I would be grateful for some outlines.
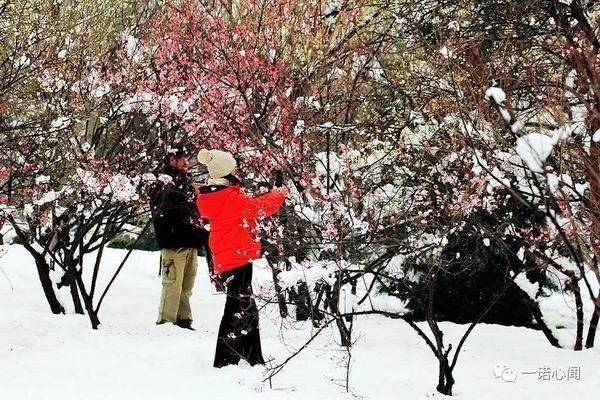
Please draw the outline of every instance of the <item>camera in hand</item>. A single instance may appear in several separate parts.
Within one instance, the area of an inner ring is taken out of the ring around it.
[[[283,172],[280,170],[278,170],[274,172],[274,186],[277,187],[281,187],[283,184]]]

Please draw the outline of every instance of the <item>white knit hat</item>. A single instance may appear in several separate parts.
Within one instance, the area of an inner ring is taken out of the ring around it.
[[[208,171],[211,178],[221,178],[230,174],[236,168],[237,164],[232,154],[224,151],[216,150],[201,149],[198,154],[197,158],[199,162],[207,166]]]

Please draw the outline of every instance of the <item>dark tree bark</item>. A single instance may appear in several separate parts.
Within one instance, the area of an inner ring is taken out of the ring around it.
[[[98,317],[97,312],[94,308],[93,303],[93,298],[90,297],[86,289],[80,273],[76,273],[76,281],[83,300],[84,305],[92,327],[92,329],[96,330],[100,324],[99,318]]]
[[[306,284],[302,282],[303,283],[298,284],[297,289],[295,293],[294,300],[296,307],[296,321],[303,321],[308,320],[311,316],[311,302],[309,293]]]
[[[340,273],[339,273],[334,287],[327,291],[328,302],[331,312],[335,318],[335,321],[339,331],[341,340],[341,345],[345,347],[351,347],[352,343],[351,338],[351,328],[346,325],[344,317],[341,314],[339,308],[339,302],[341,285],[342,281],[342,277]]]
[[[438,361],[438,383],[436,390],[441,393],[447,395],[452,395],[452,389],[455,382],[453,375],[454,363],[451,367],[448,360],[449,353],[452,349],[451,343],[444,352],[444,335],[442,331],[439,327],[437,321],[434,308],[434,297],[436,293],[438,280],[438,275],[436,270],[432,269],[427,279],[429,280],[427,287],[427,298],[423,304],[427,304],[425,312],[427,322],[434,336],[435,342],[434,352]],[[467,333],[462,339],[466,338]]]
[[[65,310],[58,300],[55,293],[54,288],[54,284],[50,278],[49,274],[50,272],[50,268],[47,262],[41,255],[32,253],[34,256],[39,278],[43,291],[51,310],[52,314],[64,314]]]
[[[54,284],[50,278],[50,266],[44,257],[33,248],[29,242],[26,234],[21,230],[19,226],[13,218],[9,216],[8,220],[11,224],[26,250],[33,256],[36,264],[38,275],[45,297],[53,314],[64,314],[65,312],[64,308],[57,298],[54,289]]]
[[[574,348],[577,351],[582,350],[583,346],[583,339],[584,319],[583,304],[577,280],[574,276],[571,280],[571,284],[573,292],[575,297],[576,305],[577,325],[576,336],[576,340]]]
[[[450,366],[448,360],[448,355],[450,351],[452,346],[450,346],[447,352],[442,355],[438,358],[439,367],[437,391],[443,394],[450,396],[452,395],[452,391],[455,381],[453,377],[453,370]]]
[[[278,280],[278,276],[281,271],[270,263],[269,263],[272,273],[274,285],[275,290],[281,318],[285,318],[288,316],[288,312],[285,295],[280,285]]]
[[[76,314],[84,314],[84,312],[79,295],[77,284],[74,278],[74,271],[69,271],[64,274],[61,280],[58,285],[58,289],[68,286],[69,288],[74,308]]]
[[[594,347],[595,336],[599,320],[600,320],[600,293],[596,298],[595,303],[595,309],[590,322],[587,335],[585,347],[590,348]]]
[[[523,290],[517,285],[513,285],[514,289],[519,293],[520,293],[523,299],[526,303],[533,316],[544,335],[551,345],[558,348],[562,347],[557,339],[554,335],[552,331],[543,319],[543,315],[539,307],[538,303],[534,300]]]
[[[76,314],[84,314],[84,310],[82,306],[77,286],[77,282],[73,279],[71,279],[71,281],[69,285],[70,287],[71,296],[72,298]],[[78,272],[71,267],[69,274],[72,276]]]

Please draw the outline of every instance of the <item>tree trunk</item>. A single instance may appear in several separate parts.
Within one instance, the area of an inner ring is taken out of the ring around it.
[[[4,224],[4,219],[0,218],[0,231],[1,231]],[[0,232],[0,245],[4,245],[3,236]]]
[[[88,316],[92,327],[92,329],[96,330],[100,324],[100,322],[96,311],[94,310],[92,300],[89,296],[86,295],[82,295],[87,313]]]
[[[65,312],[64,308],[58,299],[54,290],[54,284],[50,278],[50,266],[44,257],[39,253],[35,251],[33,247],[29,244],[27,235],[20,229],[14,218],[9,217],[8,221],[10,222],[15,232],[25,248],[31,255],[35,261],[39,279],[45,296],[53,314],[64,314]]]
[[[584,319],[583,304],[579,287],[577,279],[574,276],[571,280],[572,285],[576,303],[577,327],[577,331],[576,340],[574,348],[577,351],[582,350],[583,346],[583,337]]]
[[[74,309],[76,314],[84,314],[83,308],[81,302],[78,291],[77,284],[75,277],[77,272],[71,268],[70,270],[65,272],[61,280],[57,286],[59,289],[63,287],[69,287],[70,292],[73,303]]]
[[[328,303],[332,313],[335,317],[338,330],[340,334],[341,341],[341,345],[345,347],[351,347],[352,343],[351,338],[351,330],[345,325],[344,318],[340,316],[339,307],[339,297],[341,285],[341,276],[342,275],[338,274],[338,278],[332,291],[327,291],[329,299]]]
[[[554,335],[552,331],[543,319],[543,315],[539,307],[538,303],[534,300],[524,291],[517,285],[512,285],[521,295],[523,299],[526,303],[529,309],[544,335],[552,346],[559,348],[562,347],[557,339]]]
[[[69,284],[71,296],[72,298],[75,311],[76,314],[84,314],[84,312],[79,295],[76,282],[74,281]]]
[[[288,311],[285,296],[278,281],[278,276],[281,271],[276,267],[270,263],[269,263],[272,273],[274,285],[275,290],[281,318],[286,318],[288,315]]]
[[[585,348],[590,348],[594,347],[595,336],[598,324],[600,317],[600,294],[596,297],[595,304],[595,309],[591,319],[586,340]]]
[[[448,353],[438,356],[439,366],[437,391],[445,395],[451,396],[453,387],[455,381],[453,377],[453,372],[449,365],[448,360]]]
[[[71,279],[70,284],[70,290],[75,310],[76,314],[84,314],[84,312],[79,295],[76,279]],[[69,265],[69,269],[68,273],[73,277],[76,278],[78,273],[72,261]]]
[[[93,306],[93,300],[88,294],[81,276],[81,273],[77,272],[75,277],[86,311],[93,329],[96,330],[100,324],[100,322],[96,311]]]
[[[34,255],[34,257],[38,273],[38,276],[45,296],[47,300],[51,310],[52,314],[64,314],[65,310],[58,300],[58,299],[54,290],[54,284],[50,278],[50,268],[47,262],[42,256],[38,255]]]
[[[295,298],[296,310],[296,321],[305,321],[311,318],[311,305],[312,305],[306,284],[302,282],[303,283],[298,284]]]

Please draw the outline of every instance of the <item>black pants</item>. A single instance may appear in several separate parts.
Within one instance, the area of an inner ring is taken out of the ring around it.
[[[218,368],[232,364],[237,364],[242,357],[252,365],[259,364],[264,364],[261,347],[258,310],[252,295],[252,264],[250,263],[219,275],[225,286],[227,295],[224,312],[221,322],[218,335],[215,355],[214,366]]]

